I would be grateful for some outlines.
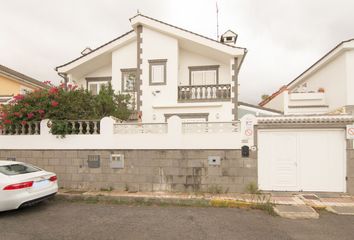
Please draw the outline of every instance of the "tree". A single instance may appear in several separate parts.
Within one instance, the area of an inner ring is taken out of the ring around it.
[[[15,126],[25,125],[29,122],[39,121],[43,119],[50,119],[53,124],[52,133],[57,134],[66,134],[65,128],[66,120],[98,120],[106,116],[112,116],[126,121],[130,115],[130,110],[127,108],[130,100],[130,95],[115,94],[110,84],[102,88],[99,94],[95,95],[88,91],[81,88],[79,89],[74,85],[69,84],[66,91],[63,84],[58,87],[52,86],[48,89],[35,90],[24,95],[16,95],[12,101],[7,105],[3,106],[0,118],[0,128],[11,129]]]

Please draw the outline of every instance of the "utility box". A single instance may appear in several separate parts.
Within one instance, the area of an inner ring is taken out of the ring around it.
[[[100,155],[88,155],[88,161],[87,161],[89,169],[90,168],[100,168]]]
[[[111,154],[110,159],[110,167],[116,169],[120,169],[124,168],[124,155],[122,154]]]
[[[219,156],[208,156],[208,164],[211,165],[217,166],[221,164],[221,157]]]

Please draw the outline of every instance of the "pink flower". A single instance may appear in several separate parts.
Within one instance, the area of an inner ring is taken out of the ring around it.
[[[51,100],[51,106],[54,107],[58,106],[60,104],[58,102],[53,100],[52,102]]]
[[[22,125],[26,125],[27,123],[28,122],[24,120],[22,121],[21,122]]]
[[[30,119],[35,115],[32,113],[28,113],[27,116],[28,119]]]
[[[13,116],[14,115],[17,117],[21,117],[23,115],[19,112],[14,112]]]
[[[39,110],[38,111],[39,114],[44,114],[45,112],[45,111],[41,109]]]
[[[15,99],[13,100],[19,101],[23,99],[24,99],[24,95],[19,94],[13,97]]]
[[[57,89],[59,88],[53,87],[51,89],[50,87],[49,93],[52,94],[57,94],[59,90]]]
[[[4,124],[12,124],[12,121],[8,119],[5,119],[4,122]]]
[[[44,84],[49,85],[51,84],[51,81],[44,81]]]

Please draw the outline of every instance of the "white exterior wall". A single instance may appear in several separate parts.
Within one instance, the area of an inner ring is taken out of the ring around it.
[[[142,67],[141,65],[142,73],[142,109],[143,114],[142,118],[143,122],[160,122],[165,120],[159,115],[157,115],[151,107],[162,103],[167,104],[176,104],[177,98],[178,67],[178,41],[174,38],[168,36],[152,30],[146,27],[143,27],[142,38]],[[166,85],[149,85],[149,64],[148,60],[152,60],[154,59],[167,59],[166,68]],[[159,90],[159,94],[155,92]],[[153,117],[154,114],[157,117]]]
[[[308,77],[303,80],[307,82],[307,87],[306,91],[313,91],[317,92],[319,88],[325,88],[325,101],[328,106],[329,104],[329,111],[334,110],[340,107],[345,106],[347,101],[346,80],[347,75],[346,72],[346,58],[345,54],[342,54],[336,58]]]
[[[91,72],[84,76],[78,79],[71,79],[75,81],[78,86],[83,88],[86,89],[86,78],[89,77],[107,77],[112,76],[112,65],[110,64],[108,64],[96,70]]]
[[[264,107],[280,111],[284,111],[284,97],[285,91],[282,92],[277,96],[263,106]]]
[[[200,54],[185,50],[181,48],[180,47],[179,54],[179,70],[178,68],[179,76],[179,82],[178,80],[179,85],[189,85],[189,68],[187,67],[194,66],[219,65],[220,65],[219,70],[219,83],[222,84],[230,84],[231,80],[231,76],[230,71],[231,73],[230,65],[228,61],[224,63],[221,62],[201,55]]]
[[[351,51],[346,52],[346,75],[347,78],[346,85],[347,83],[346,92],[347,101],[346,99],[346,105],[354,105],[354,50],[349,50]]]
[[[136,68],[137,66],[137,45],[136,41],[134,41],[123,47],[118,49],[112,53],[112,65],[113,71],[111,77],[112,75],[112,87],[117,91],[121,91],[121,85],[122,87],[121,78],[121,69],[132,68]]]
[[[178,40],[176,39],[148,28],[144,26],[142,34],[143,39],[142,44],[143,49],[142,54],[143,61],[142,66],[142,77],[143,81],[142,88],[142,109],[143,113],[142,122],[165,122],[164,114],[183,113],[209,113],[209,121],[217,122],[224,121],[233,121],[231,100],[228,102],[215,102],[207,103],[203,102],[191,103],[178,103],[178,85],[189,85],[189,71],[188,66],[220,65],[219,76],[220,83],[231,83],[231,62],[223,63],[183,49],[179,48]],[[166,85],[159,85],[149,86],[149,65],[148,61],[153,59],[167,59],[166,69],[167,73],[166,80]]]

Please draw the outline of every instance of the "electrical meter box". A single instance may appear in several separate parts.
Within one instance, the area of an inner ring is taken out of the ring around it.
[[[209,165],[213,165],[216,166],[221,164],[221,157],[219,156],[208,156],[208,163]]]
[[[124,155],[122,154],[111,154],[110,159],[110,167],[116,169],[120,169],[124,168]]]

